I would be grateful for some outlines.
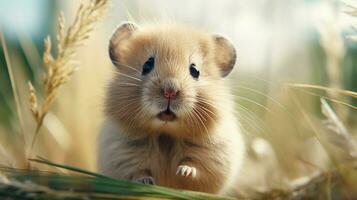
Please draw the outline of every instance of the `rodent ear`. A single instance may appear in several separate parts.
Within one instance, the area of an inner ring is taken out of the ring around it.
[[[122,24],[118,26],[118,27],[114,32],[111,37],[109,45],[109,55],[111,60],[114,65],[118,66],[118,63],[120,63],[120,46],[123,42],[124,41],[130,38],[133,33],[138,29],[138,26],[132,22],[123,22]]]
[[[218,67],[220,68],[222,77],[226,77],[232,70],[233,69],[236,62],[236,51],[233,45],[229,40],[224,37],[220,35],[214,35],[215,49],[215,60]]]

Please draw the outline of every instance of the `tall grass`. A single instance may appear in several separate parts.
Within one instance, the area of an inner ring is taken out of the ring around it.
[[[111,75],[110,62],[107,56],[107,38],[102,35],[109,35],[102,26],[94,32],[92,29],[107,6],[108,1],[90,0],[88,4],[80,4],[72,23],[66,28],[63,14],[59,15],[56,39],[46,38],[43,55],[43,70],[36,70],[39,66],[33,66],[25,69],[35,73],[33,81],[27,84],[28,78],[20,66],[26,66],[20,57],[16,57],[17,48],[8,48],[2,36],[3,50],[6,56],[14,98],[14,112],[18,113],[23,133],[28,139],[25,147],[18,142],[19,138],[9,140],[9,133],[17,132],[0,125],[0,162],[9,166],[0,168],[0,197],[10,197],[14,199],[110,199],[227,199],[212,195],[137,184],[113,179],[95,173],[95,139],[102,116],[101,103],[105,80]],[[357,182],[355,167],[356,161],[356,106],[352,99],[356,100],[357,95],[355,86],[350,91],[344,84],[346,78],[343,73],[345,56],[350,53],[350,49],[345,49],[356,37],[352,35],[347,37],[353,40],[344,38],[339,29],[330,30],[327,23],[327,33],[316,28],[319,40],[314,44],[320,47],[313,50],[311,57],[317,56],[321,63],[319,74],[314,74],[304,82],[296,78],[299,70],[294,63],[304,63],[302,59],[295,57],[287,63],[292,67],[270,74],[252,75],[239,69],[232,77],[231,84],[237,104],[236,111],[246,135],[247,147],[247,156],[239,182],[230,196],[242,199],[353,199],[357,197],[355,190]],[[27,62],[35,64],[36,55],[41,55],[29,39],[18,34]],[[41,154],[41,158],[31,160],[31,169],[17,169],[24,166],[17,164]],[[132,13],[132,18],[148,17],[147,12]],[[139,11],[153,9],[147,5],[153,2],[141,3]],[[270,61],[271,67],[279,66],[273,56],[263,62]],[[128,1],[119,4],[127,6],[136,8],[136,2]],[[19,155],[17,150],[27,148],[27,158]],[[348,14],[355,15],[357,11],[353,6],[349,6]],[[324,72],[326,81],[319,81],[315,76],[323,76]],[[70,8],[75,8],[78,3],[70,1]],[[115,9],[110,16],[111,20],[117,17]],[[306,77],[314,72],[307,67]],[[36,145],[30,155],[31,142]],[[318,63],[314,63],[310,68],[318,68]],[[74,74],[78,65],[81,71]],[[44,75],[44,80],[36,79]],[[86,40],[87,45],[80,48]],[[272,55],[269,48],[267,55]],[[80,59],[81,64],[74,63]]]

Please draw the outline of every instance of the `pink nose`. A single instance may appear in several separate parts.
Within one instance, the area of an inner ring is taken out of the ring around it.
[[[178,91],[170,87],[169,88],[165,88],[164,91],[164,97],[168,99],[172,99],[176,97],[178,92]]]

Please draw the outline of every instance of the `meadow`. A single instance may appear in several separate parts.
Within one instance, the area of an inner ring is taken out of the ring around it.
[[[217,1],[201,1],[128,0],[40,1],[32,0],[27,3],[18,1],[0,1],[0,23],[1,39],[0,62],[0,198],[9,199],[210,199],[357,199],[357,140],[357,4],[352,1],[306,1],[280,0],[243,2],[231,0]],[[115,70],[110,61],[107,50],[111,32],[120,22],[128,20],[142,23],[167,21],[192,25],[223,34],[230,38],[236,47],[238,58],[236,69],[228,78],[236,104],[236,111],[247,145],[247,154],[238,184],[229,196],[225,197],[189,191],[183,191],[155,186],[148,186],[114,179],[96,173],[96,140],[103,118],[103,103],[106,87]]]

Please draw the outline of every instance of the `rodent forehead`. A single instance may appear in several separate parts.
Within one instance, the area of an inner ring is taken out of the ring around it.
[[[202,58],[198,51],[195,52],[193,48],[190,48],[180,45],[176,46],[165,46],[155,49],[155,67],[158,72],[168,76],[171,76],[183,74],[189,75],[189,67],[191,63],[195,63],[198,68],[202,63]]]
[[[212,58],[212,43],[210,36],[193,32],[183,32],[172,29],[158,30],[149,30],[143,29],[134,34],[132,38],[131,37],[123,48],[122,61],[125,64],[136,67],[140,71],[144,63],[151,57],[155,57],[155,66],[154,70],[162,76],[171,76],[180,77],[189,76],[189,68],[190,64],[194,63],[202,75],[208,75],[214,77],[220,75],[213,66],[215,61]]]
[[[161,64],[180,64],[192,62],[198,62],[203,59],[202,48],[199,38],[185,34],[172,31],[165,30],[151,31],[146,31],[144,30],[137,33],[136,37],[133,38],[132,45],[143,49],[141,57],[143,57],[144,61],[149,57],[154,56],[156,61]]]

